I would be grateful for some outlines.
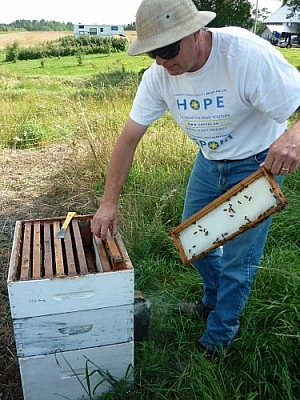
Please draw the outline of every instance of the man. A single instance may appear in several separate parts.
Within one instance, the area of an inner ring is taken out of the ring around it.
[[[131,166],[135,149],[150,124],[159,118],[169,109],[177,123],[199,146],[200,150],[193,167],[187,189],[183,215],[184,220],[202,208],[263,165],[281,183],[283,176],[296,170],[300,160],[300,118],[288,131],[286,121],[300,105],[300,77],[298,71],[287,62],[269,43],[249,32],[239,28],[204,28],[216,15],[211,12],[198,12],[191,0],[143,0],[138,9],[136,17],[137,38],[128,48],[128,55],[148,54],[156,61],[145,73],[136,95],[129,117],[115,145],[109,165],[106,185],[101,204],[92,221],[92,232],[104,239],[109,228],[114,236],[117,231],[117,208],[118,198]],[[191,307],[207,320],[206,329],[197,343],[198,349],[206,354],[219,353],[229,347],[239,327],[239,316],[248,298],[253,280],[259,264],[271,219],[240,235],[220,248],[195,261],[194,265],[203,279],[204,295],[200,303]]]

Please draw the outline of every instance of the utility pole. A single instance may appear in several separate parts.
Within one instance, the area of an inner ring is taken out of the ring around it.
[[[257,20],[258,16],[258,0],[256,0],[255,15],[255,17],[253,29],[253,33],[256,33]]]

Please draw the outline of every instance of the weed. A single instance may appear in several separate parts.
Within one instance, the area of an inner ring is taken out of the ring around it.
[[[10,144],[10,147],[18,149],[32,148],[36,148],[40,146],[42,139],[45,135],[43,131],[36,118],[31,118],[24,121],[20,128],[20,132],[19,133]]]
[[[63,353],[59,353],[74,375],[87,395],[89,400],[95,400],[99,398],[99,394],[97,396],[97,392],[99,393],[99,388],[104,386],[111,388],[111,392],[106,395],[106,394],[100,398],[102,398],[114,400],[121,399],[125,400],[130,392],[132,387],[133,372],[133,368],[131,364],[126,369],[124,377],[120,379],[113,376],[108,370],[104,370],[98,366],[92,361],[86,357],[85,366],[85,375],[84,380],[81,379],[70,363],[66,358]],[[91,379],[94,375],[98,375],[97,383],[93,385],[92,379]],[[55,395],[71,400],[73,400],[58,393]],[[57,354],[55,354],[56,359],[56,363],[60,366],[59,362],[57,358]]]

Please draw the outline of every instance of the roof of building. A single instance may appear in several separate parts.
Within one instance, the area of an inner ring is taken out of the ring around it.
[[[292,10],[287,4],[282,6],[279,9],[273,13],[263,21],[264,24],[277,23],[288,23],[286,22],[295,23],[300,23],[300,13],[299,11],[295,12],[295,15],[289,18],[287,16],[291,14]]]

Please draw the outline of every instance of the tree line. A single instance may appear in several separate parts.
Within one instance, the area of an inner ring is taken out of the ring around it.
[[[73,23],[69,22],[65,23],[63,22],[51,21],[47,21],[43,19],[39,21],[35,20],[27,20],[23,19],[21,20],[17,20],[9,24],[0,24],[0,31],[6,32],[13,31],[69,31],[73,31]]]
[[[23,19],[21,20],[17,20],[9,24],[0,23],[0,32],[24,31],[73,31],[75,25],[71,22],[66,22],[68,23],[53,21],[54,20],[49,21],[42,19],[40,21],[34,20],[27,20]],[[124,30],[135,30],[135,24],[134,22],[125,26],[124,25]]]

